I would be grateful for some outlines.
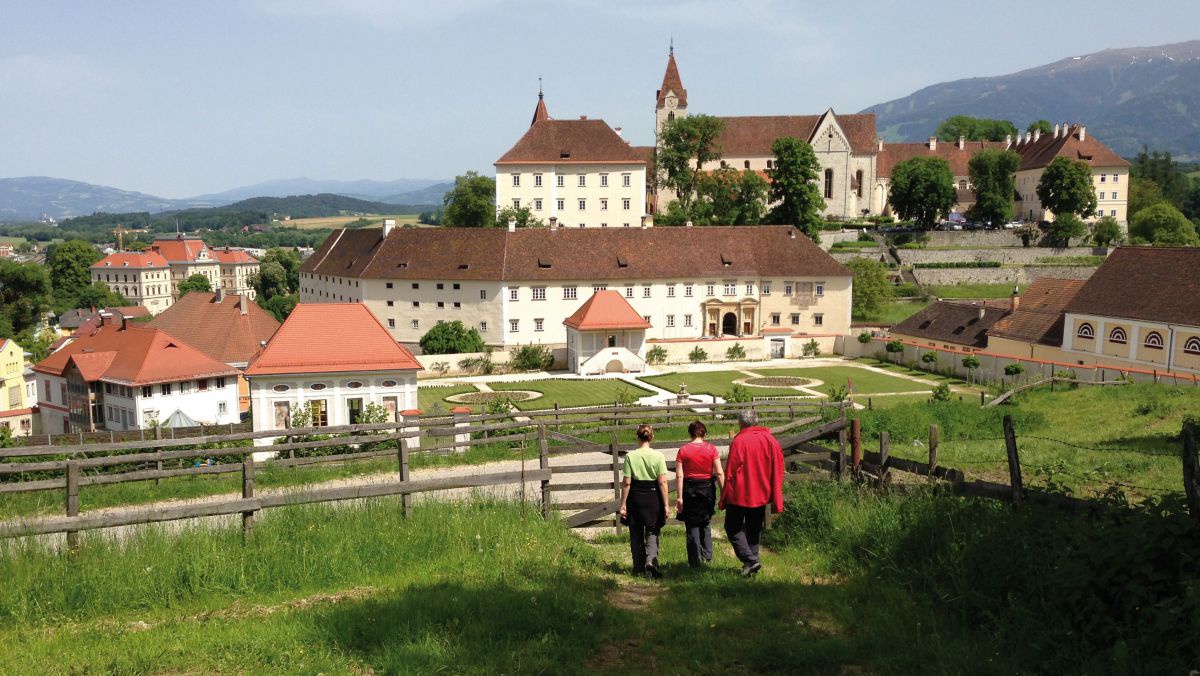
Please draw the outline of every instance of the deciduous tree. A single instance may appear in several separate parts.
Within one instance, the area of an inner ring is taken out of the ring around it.
[[[1158,246],[1193,246],[1200,245],[1196,225],[1177,209],[1166,202],[1162,202],[1143,209],[1134,218],[1129,227],[1130,236]]]
[[[420,338],[419,343],[424,354],[454,354],[483,352],[485,348],[484,342],[479,332],[474,328],[467,329],[462,321],[457,320],[450,322],[441,322],[434,325]]]
[[[442,224],[451,227],[490,227],[496,224],[495,197],[496,186],[494,179],[481,175],[474,171],[468,171],[464,175],[456,177],[454,188],[445,194]]]
[[[771,200],[777,204],[767,217],[770,222],[778,224],[790,224],[800,229],[815,242],[819,242],[819,231],[821,220],[819,212],[826,206],[817,184],[820,166],[810,144],[793,137],[780,137],[772,143],[773,166],[766,171],[771,182],[770,191]]]
[[[81,290],[92,284],[90,266],[102,258],[101,254],[88,242],[81,240],[70,240],[50,247],[47,253],[47,264],[54,293],[54,304],[56,311],[62,312],[74,308],[76,299]]]
[[[1042,134],[1049,134],[1053,133],[1053,125],[1048,121],[1044,119],[1040,119],[1030,123],[1027,127],[1026,131],[1032,133],[1039,130]]]
[[[931,228],[941,219],[947,216],[955,203],[956,193],[953,174],[947,161],[939,157],[916,157],[897,163],[892,172],[892,179],[889,191],[889,201],[893,209],[902,219],[911,220],[925,228]]]
[[[1112,244],[1120,243],[1122,236],[1122,232],[1119,224],[1116,219],[1110,216],[1105,216],[1097,221],[1092,230],[1092,237],[1096,245],[1101,246],[1108,246]]]
[[[702,177],[698,187],[698,196],[695,210],[698,216],[697,224],[728,225],[753,225],[761,222],[766,209],[766,202],[769,186],[766,180],[756,172],[749,170],[739,171],[730,167],[722,167]]]
[[[102,283],[96,282],[80,290],[75,299],[75,308],[95,308],[127,306],[134,304],[120,294],[112,291]]]
[[[656,151],[657,177],[659,186],[674,192],[680,209],[687,219],[694,220],[694,211],[697,189],[706,164],[720,159],[721,151],[716,141],[724,127],[724,122],[719,118],[707,115],[694,115],[673,119],[662,128]]]
[[[990,149],[980,151],[972,156],[968,165],[969,176],[976,195],[976,202],[972,209],[972,215],[975,219],[993,223],[1004,223],[1012,219],[1015,188],[1015,174],[1020,164],[1020,156],[1009,150],[995,150]]]
[[[181,297],[193,291],[204,292],[211,292],[212,288],[211,283],[208,277],[202,274],[197,273],[190,276],[180,283],[178,287],[178,296]]]
[[[857,256],[845,264],[853,272],[852,309],[853,316],[862,318],[878,312],[892,297],[893,289],[888,279],[886,266],[878,261]]]
[[[1011,121],[985,118],[979,118],[963,115],[958,115],[948,118],[939,124],[935,133],[938,139],[944,141],[956,141],[961,136],[970,141],[1004,141],[1006,137],[1010,135],[1014,136],[1019,132]]]
[[[507,227],[509,219],[515,220],[515,226],[519,228],[532,227],[545,227],[546,223],[534,215],[529,207],[525,206],[515,209],[510,206],[500,210],[496,218],[496,225],[500,227]]]
[[[1082,217],[1088,217],[1094,213],[1097,203],[1096,191],[1092,183],[1091,167],[1085,162],[1060,156],[1051,161],[1044,171],[1037,185],[1036,192],[1042,205],[1054,213],[1056,217],[1069,213]]]
[[[260,306],[271,314],[280,322],[284,321],[296,306],[299,298],[295,295],[279,295],[266,299],[260,297],[256,300]]]
[[[35,263],[18,263],[0,258],[0,316],[7,318],[11,327],[11,332],[18,333],[36,328],[40,322],[42,314],[50,308],[51,286],[50,277],[46,268]]]
[[[1055,220],[1047,227],[1047,237],[1051,246],[1060,248],[1069,246],[1070,239],[1084,236],[1087,232],[1087,228],[1080,218],[1073,213],[1068,212],[1056,216]]]

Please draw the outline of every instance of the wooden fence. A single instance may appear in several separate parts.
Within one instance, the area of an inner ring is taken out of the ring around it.
[[[24,446],[49,446],[78,445],[92,443],[113,443],[162,438],[178,438],[204,436],[213,434],[246,432],[252,430],[250,421],[230,424],[172,428],[164,427],[117,431],[78,432],[52,435],[43,434],[14,437],[14,441]]]

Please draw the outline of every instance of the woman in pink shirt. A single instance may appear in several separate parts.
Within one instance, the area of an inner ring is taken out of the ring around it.
[[[688,428],[692,441],[682,446],[678,452],[675,471],[677,495],[676,507],[679,519],[686,524],[688,561],[693,568],[712,560],[711,519],[714,513],[717,491],[724,486],[724,474],[719,454],[715,446],[704,439],[707,432],[706,426],[700,421],[694,421]]]

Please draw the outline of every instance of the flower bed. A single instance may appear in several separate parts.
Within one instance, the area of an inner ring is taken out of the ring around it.
[[[504,399],[515,402],[532,400],[544,396],[540,392],[521,390],[508,390],[493,392],[472,392],[448,396],[445,401],[456,403],[471,404],[485,404]]]

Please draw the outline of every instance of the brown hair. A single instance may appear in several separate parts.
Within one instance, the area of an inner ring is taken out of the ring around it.
[[[689,435],[693,438],[704,438],[707,433],[707,429],[704,423],[698,420],[689,424],[688,429]]]
[[[648,424],[642,424],[638,426],[636,433],[636,437],[639,442],[648,443],[653,441],[654,435],[652,427]]]

